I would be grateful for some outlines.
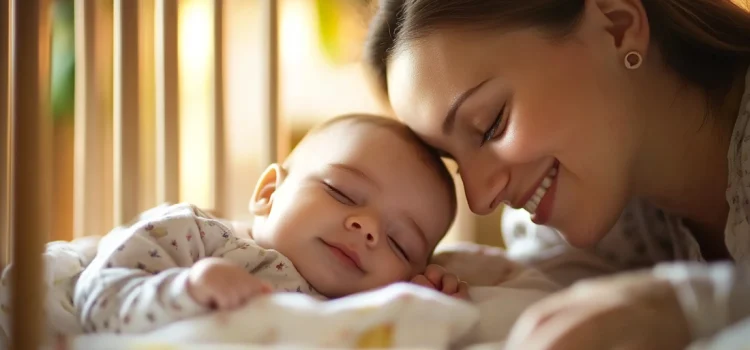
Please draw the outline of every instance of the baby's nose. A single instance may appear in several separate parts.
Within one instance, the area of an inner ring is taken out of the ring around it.
[[[345,225],[348,230],[352,231],[357,232],[363,235],[368,243],[373,244],[377,243],[378,239],[378,226],[377,221],[373,218],[366,216],[362,215],[358,215],[347,218]]]

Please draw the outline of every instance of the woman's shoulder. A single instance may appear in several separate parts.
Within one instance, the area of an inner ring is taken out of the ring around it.
[[[642,200],[635,199],[628,203],[615,225],[598,244],[587,252],[598,256],[619,269],[624,270],[646,267],[663,261],[682,260],[700,260],[700,250],[679,218],[673,217]],[[571,248],[554,229],[534,224],[523,210],[506,209],[503,214],[502,231],[510,255],[521,258],[551,254],[556,254],[563,248]]]
[[[615,225],[595,248],[598,253],[614,263],[621,265],[624,269],[637,268],[653,265],[660,262],[678,260],[702,260],[699,247],[687,228],[682,222],[681,218],[669,214],[644,200],[635,198],[629,202]]]
[[[730,208],[725,231],[725,240],[730,253],[736,261],[750,259],[750,122],[750,69],[745,78],[745,90],[732,136],[727,156],[728,162],[728,182],[726,198]]]

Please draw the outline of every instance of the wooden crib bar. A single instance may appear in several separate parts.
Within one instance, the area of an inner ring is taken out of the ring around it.
[[[216,215],[223,216],[226,214],[226,200],[225,171],[226,167],[224,133],[224,64],[224,35],[223,20],[224,16],[223,7],[223,0],[213,0],[213,30],[214,36],[213,40],[214,66],[213,112],[214,134],[212,138],[213,143],[213,162],[214,160],[212,191],[214,195],[214,206],[213,210]]]
[[[139,63],[139,6],[153,3],[155,19],[154,26],[155,99],[156,203],[178,202],[180,189],[178,32],[179,0],[113,0],[113,20],[104,14],[102,1],[75,0],[75,49],[76,55],[74,173],[74,232],[78,235],[102,234],[113,225],[124,223],[140,211],[139,156],[139,88],[142,84]],[[0,186],[0,267],[13,260],[11,307],[11,349],[37,349],[41,346],[43,319],[42,251],[50,236],[52,205],[52,123],[50,96],[51,0],[1,0],[0,7],[0,27]],[[262,5],[264,21],[265,93],[264,137],[262,166],[278,161],[288,153],[288,136],[280,124],[279,71],[279,4],[277,0],[263,0]],[[223,213],[226,202],[224,99],[224,17],[222,0],[213,0],[214,62],[213,158],[215,171],[210,185],[214,195],[214,212]],[[113,67],[113,106],[102,103],[103,75]]]
[[[49,98],[50,42],[50,2],[46,0],[13,0],[13,29],[13,77],[12,81],[13,111],[12,223],[14,268],[12,279],[11,304],[11,349],[38,349],[41,339],[43,299],[42,276],[43,269],[41,254],[50,231],[51,187],[51,147],[52,123]]]
[[[74,222],[73,231],[77,236],[104,232],[106,223],[103,202],[106,202],[105,189],[107,183],[104,168],[104,160],[111,155],[106,153],[112,149],[103,147],[106,143],[102,132],[106,126],[104,122],[106,111],[98,102],[97,68],[101,63],[96,54],[95,45],[99,34],[96,29],[96,2],[87,0],[75,0],[75,52],[76,58],[74,144]]]
[[[168,202],[175,203],[179,201],[179,108],[178,73],[178,2],[173,0],[156,0],[155,16],[156,20],[155,27],[155,37],[156,123],[156,202],[161,203]]]
[[[9,78],[10,70],[9,66],[10,42],[10,27],[11,23],[10,10],[10,1],[5,0],[0,3],[0,124],[0,268],[2,268],[10,262],[10,195],[10,159],[9,154],[11,138],[10,127],[11,116],[9,106]]]
[[[265,55],[266,68],[264,69],[266,90],[265,113],[263,135],[265,139],[262,166],[266,166],[272,163],[281,161],[287,152],[284,135],[286,135],[281,128],[279,114],[280,116],[279,75],[279,6],[278,1],[274,0],[262,1],[263,7],[262,16],[264,33]]]
[[[138,14],[139,1],[125,0],[114,0],[114,177],[114,225],[121,225],[132,218],[138,213],[139,173],[139,97]]]

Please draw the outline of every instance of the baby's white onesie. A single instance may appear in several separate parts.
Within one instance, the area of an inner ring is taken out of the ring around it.
[[[277,251],[262,248],[250,239],[238,237],[231,228],[191,204],[178,204],[170,206],[161,206],[144,213],[130,225],[116,228],[101,240],[96,257],[82,273],[75,287],[74,302],[84,330],[88,332],[100,332],[131,333],[148,331],[166,324],[205,313],[208,309],[196,303],[188,293],[186,286],[189,268],[200,259],[207,257],[220,257],[235,263],[250,273],[272,284],[275,291],[303,293],[322,298],[299,273],[290,260]]]

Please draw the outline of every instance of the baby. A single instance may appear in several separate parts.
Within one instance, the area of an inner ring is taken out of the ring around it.
[[[81,275],[75,287],[74,302],[84,329],[89,332],[142,332],[215,309],[224,310],[238,307],[257,295],[276,291],[299,292],[322,298],[335,298],[388,285],[400,281],[410,281],[468,299],[467,286],[441,268],[427,265],[433,250],[449,228],[456,213],[456,199],[452,177],[438,156],[423,145],[409,129],[394,120],[368,115],[351,115],[334,119],[311,131],[282,165],[273,164],[259,177],[249,208],[255,217],[249,238],[241,237],[229,226],[188,204],[157,207],[143,214],[131,224],[114,230],[101,240],[96,257]]]

